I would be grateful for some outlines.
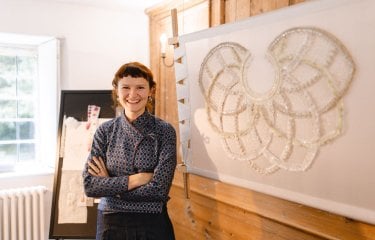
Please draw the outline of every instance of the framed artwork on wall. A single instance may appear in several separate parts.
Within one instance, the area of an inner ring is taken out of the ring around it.
[[[372,139],[375,134],[375,109],[368,106],[375,101],[373,96],[375,68],[371,67],[375,59],[368,51],[375,48],[375,33],[373,29],[375,2],[370,0],[324,0],[310,1],[236,22],[185,35],[179,37],[179,48],[175,49],[175,64],[180,136],[183,160],[189,172],[240,186],[370,223],[375,224],[375,192],[370,190],[375,183],[372,172],[375,167],[375,143]]]

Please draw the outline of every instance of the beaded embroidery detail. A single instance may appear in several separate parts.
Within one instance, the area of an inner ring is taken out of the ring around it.
[[[318,28],[308,27],[301,27],[287,30],[279,35],[269,46],[266,54],[267,58],[274,68],[275,75],[272,87],[264,93],[260,93],[252,89],[249,84],[249,71],[257,71],[251,67],[252,56],[249,50],[237,43],[224,41],[209,51],[202,63],[199,75],[199,85],[206,102],[206,111],[209,123],[213,130],[221,136],[223,147],[229,157],[239,161],[248,161],[251,167],[261,174],[269,174],[281,169],[292,171],[305,171],[311,166],[318,153],[320,147],[334,140],[341,134],[343,126],[343,113],[344,109],[343,98],[351,83],[355,72],[355,65],[349,53],[342,43],[331,34]]]

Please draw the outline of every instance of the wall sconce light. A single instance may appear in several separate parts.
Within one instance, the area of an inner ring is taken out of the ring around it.
[[[167,42],[168,38],[167,40],[167,36],[164,32],[162,35],[161,33],[160,40],[160,48],[162,61],[164,66],[168,67],[172,67],[174,64],[173,60],[171,64],[167,64],[165,58],[166,60],[166,52]]]

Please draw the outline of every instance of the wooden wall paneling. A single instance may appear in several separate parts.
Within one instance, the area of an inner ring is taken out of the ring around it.
[[[174,229],[176,237],[176,240],[183,239],[200,239],[197,235],[201,234],[196,227],[195,223],[195,219],[191,215],[189,203],[189,200],[185,198],[184,191],[182,186],[177,186],[173,185],[170,194],[172,196],[168,203],[168,211],[173,224]]]
[[[210,18],[209,27],[212,27],[220,25],[225,23],[225,0],[210,0],[209,10]]]
[[[250,9],[251,4],[249,3],[252,1],[248,0],[236,0],[235,11],[235,21],[237,21],[250,17]]]
[[[253,213],[259,216],[262,220],[264,227],[263,231],[268,231],[270,224],[269,219],[273,222],[281,223],[289,228],[282,228],[279,226],[272,226],[271,229],[278,229],[279,234],[286,235],[297,236],[297,234],[304,234],[313,239],[358,240],[375,240],[375,226],[373,225],[353,220],[325,211],[314,208],[247,189],[218,181],[195,175],[190,175],[190,191],[191,201],[195,200],[193,192],[206,198],[198,201],[208,201],[208,199],[213,199],[218,203],[225,203],[212,211],[216,212],[225,211],[221,209],[237,208],[244,212]],[[182,188],[182,178],[176,175],[174,187]],[[231,211],[234,216],[235,214],[234,209],[226,212],[229,215]],[[247,221],[248,214],[244,218],[239,221]],[[255,226],[248,226],[248,231]],[[306,239],[304,238],[294,238],[297,239]],[[247,238],[238,238],[242,240]]]
[[[225,16],[225,23],[229,23],[237,21],[236,20],[236,9],[237,7],[236,0],[225,0],[225,7],[224,12]]]
[[[294,4],[299,2],[292,3],[288,0],[270,0],[266,1],[262,0],[226,0],[224,6],[225,7],[224,12],[225,23],[228,23],[237,21],[259,14],[274,10]],[[295,0],[301,2],[303,0]]]
[[[209,14],[210,5],[209,1],[200,1],[202,2],[197,2],[197,4],[192,7],[189,8],[179,14],[179,29],[180,27],[179,35],[187,34],[190,33],[209,28],[210,17]]]
[[[176,101],[172,98],[175,96],[174,77],[174,73],[173,68],[167,67],[163,64],[160,49],[160,37],[164,32],[168,37],[172,36],[170,9],[159,8],[154,12],[150,12],[149,16],[150,20],[150,28],[154,34],[150,34],[150,61],[151,69],[154,73],[157,84],[156,89],[155,100],[156,104],[155,109],[155,114],[172,123],[176,128],[177,106]],[[173,63],[173,47],[168,45],[167,44],[166,53],[166,63],[169,64]]]
[[[154,15],[149,17],[149,29],[153,29],[156,34],[150,34],[150,68],[154,75],[154,79],[156,82],[155,105],[155,112],[157,115],[164,114],[164,107],[160,103],[160,99],[162,99],[165,94],[164,91],[166,90],[160,85],[164,84],[160,80],[164,77],[161,76],[162,72],[161,63],[160,40],[160,35],[167,30],[163,24],[162,24],[161,20],[166,16]]]
[[[149,16],[150,42],[150,67],[154,75],[155,80],[157,84],[156,86],[155,103],[155,114],[158,116],[165,116],[165,110],[164,101],[162,105],[162,99],[165,99],[166,92],[167,90],[164,86],[165,73],[163,68],[162,63],[160,48],[160,37],[162,33],[167,33],[168,29],[171,33],[169,24],[170,18],[170,8],[165,4],[157,6],[151,9],[146,9],[145,13]]]
[[[193,179],[190,199],[186,199],[182,198],[183,190],[181,185],[175,184],[172,189],[171,193],[175,197],[170,200],[168,205],[173,223],[176,229],[185,228],[190,228],[195,234],[190,238],[176,238],[179,239],[230,239],[234,240],[249,239],[297,239],[314,240],[325,239],[300,229],[291,227],[281,222],[260,215],[255,211],[248,211],[236,205],[233,201],[236,198],[243,202],[248,202],[249,206],[254,204],[251,199],[242,198],[240,195],[231,199],[229,203],[220,198],[220,194],[216,195],[211,195],[213,192],[224,191],[228,189],[221,189],[220,186],[214,190],[212,188],[213,185],[201,185],[200,190],[196,191],[196,185],[194,182],[198,179]],[[179,211],[173,211],[173,209],[184,209]],[[208,197],[204,192],[209,191]],[[199,184],[205,183],[200,181]]]
[[[275,10],[280,8],[285,7],[290,5],[289,0],[266,0],[268,1],[260,0],[251,0],[250,15],[251,16],[252,16],[270,11]]]
[[[173,53],[174,49],[172,45],[167,45],[166,51],[165,66],[163,63],[161,58],[159,59],[160,63],[159,74],[160,89],[159,87],[160,94],[158,99],[160,112],[156,112],[156,114],[172,124],[178,130],[178,118],[177,111],[176,92],[174,72],[174,68],[166,66],[167,65],[173,65]],[[168,37],[172,37],[172,27],[171,19],[170,15],[165,18],[160,20],[161,32],[159,36],[164,32]]]
[[[290,6],[294,4],[298,3],[298,2],[294,3],[293,3],[289,0],[275,0],[275,8],[273,9],[277,9]],[[303,2],[305,0],[300,0],[299,2]]]
[[[178,13],[179,30],[179,34],[186,33],[208,28],[209,24],[209,6],[207,0],[181,0],[177,1],[166,1],[164,5],[158,5],[153,8],[146,9],[145,13],[149,15],[150,35],[150,61],[151,69],[154,73],[157,84],[156,94],[155,96],[156,104],[155,111],[156,115],[171,123],[178,129],[178,120],[176,96],[175,83],[174,68],[167,67],[163,65],[160,50],[160,37],[162,33],[166,33],[168,37],[172,37],[172,29],[170,12],[172,8],[176,8]],[[167,46],[166,59],[167,64],[171,64],[173,61],[173,46]]]
[[[304,2],[305,1],[307,0],[289,0],[289,5],[291,5]]]

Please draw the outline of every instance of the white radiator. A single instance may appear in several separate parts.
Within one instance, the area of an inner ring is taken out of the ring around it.
[[[44,240],[48,238],[45,235],[45,194],[47,191],[46,187],[42,186],[33,186],[24,188],[6,189],[0,190],[0,240]]]

